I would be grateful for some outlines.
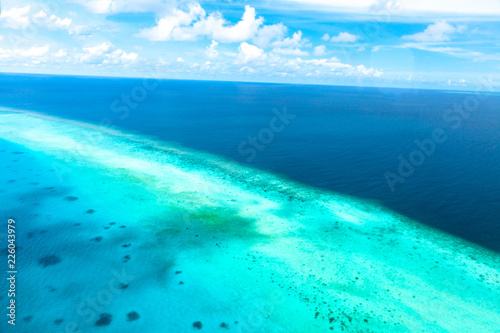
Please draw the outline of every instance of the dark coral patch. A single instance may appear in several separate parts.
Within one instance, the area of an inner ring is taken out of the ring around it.
[[[140,317],[140,316],[137,312],[133,311],[127,314],[127,321],[134,321],[139,319]]]
[[[202,323],[199,321],[197,321],[193,323],[193,327],[198,329],[202,329]]]
[[[72,196],[66,196],[64,200],[69,201],[74,201],[78,200],[78,197]]]
[[[61,258],[55,255],[49,255],[51,256],[46,256],[39,259],[39,264],[43,266],[44,267],[55,265],[61,262]]]
[[[96,237],[90,240],[93,241],[99,242],[104,238],[102,236],[97,236],[99,237]]]
[[[65,320],[61,319],[56,319],[54,322],[54,324],[59,325]]]
[[[95,326],[107,326],[111,323],[112,319],[112,315],[107,313],[103,313],[102,315],[101,313],[99,319],[95,322]]]
[[[92,213],[97,212],[93,209],[90,209],[85,212],[88,214],[94,214]]]

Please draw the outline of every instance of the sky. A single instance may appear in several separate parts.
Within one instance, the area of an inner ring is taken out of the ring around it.
[[[267,82],[470,90],[498,90],[500,85],[500,0],[350,0],[203,1],[165,0],[3,0],[1,4],[0,27],[0,72],[136,77]]]

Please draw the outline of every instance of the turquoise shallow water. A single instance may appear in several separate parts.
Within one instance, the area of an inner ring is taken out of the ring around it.
[[[500,259],[498,254],[424,226],[383,208],[358,199],[304,186],[263,171],[242,166],[213,155],[185,149],[136,135],[103,129],[93,125],[27,112],[3,109],[0,113],[0,152],[3,163],[1,200],[3,216],[15,218],[18,230],[18,332],[191,332],[200,329],[205,332],[409,332],[496,332],[500,326]],[[10,329],[3,320],[1,331]],[[7,301],[2,289],[0,301]]]

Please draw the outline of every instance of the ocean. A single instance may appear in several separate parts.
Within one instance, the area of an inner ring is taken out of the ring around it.
[[[347,87],[4,74],[0,76],[0,155],[2,159],[0,198],[5,262],[7,258],[8,223],[15,226],[15,328],[7,323],[8,315],[0,324],[0,331],[37,332],[333,332],[494,332],[500,325],[498,298],[500,294],[500,174],[499,94],[356,87]],[[0,286],[0,301],[7,315],[12,284],[5,283]]]
[[[376,202],[417,221],[499,252],[500,247],[500,95],[488,94],[477,106],[467,119],[461,117],[454,105],[463,105],[473,94],[429,90],[291,85],[195,81],[76,77],[2,74],[0,90],[0,105],[120,128],[163,140],[196,150],[209,152],[250,166],[269,171],[302,183]],[[448,140],[437,145],[433,154],[425,159],[404,182],[397,182],[392,190],[385,176],[386,172],[397,174],[401,156],[407,160],[412,152],[419,149],[415,142],[431,138],[433,130],[442,128]],[[250,144],[248,137],[257,137],[262,129],[264,142],[271,138],[266,135],[275,110],[281,112],[286,108],[288,114],[295,115],[281,131],[276,131],[268,144],[257,143],[259,150]],[[130,102],[122,101],[128,94]]]

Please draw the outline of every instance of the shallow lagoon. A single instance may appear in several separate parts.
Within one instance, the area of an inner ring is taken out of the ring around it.
[[[103,129],[93,125],[32,113],[4,109],[0,114],[0,132],[3,167],[1,195],[3,215],[15,218],[18,228],[18,332],[107,331],[188,332],[200,329],[206,332],[322,332],[327,331],[408,332],[494,332],[500,325],[500,258],[497,254],[417,223],[378,206],[354,198],[301,185],[269,173],[242,166],[210,154],[188,150],[136,135]]]

